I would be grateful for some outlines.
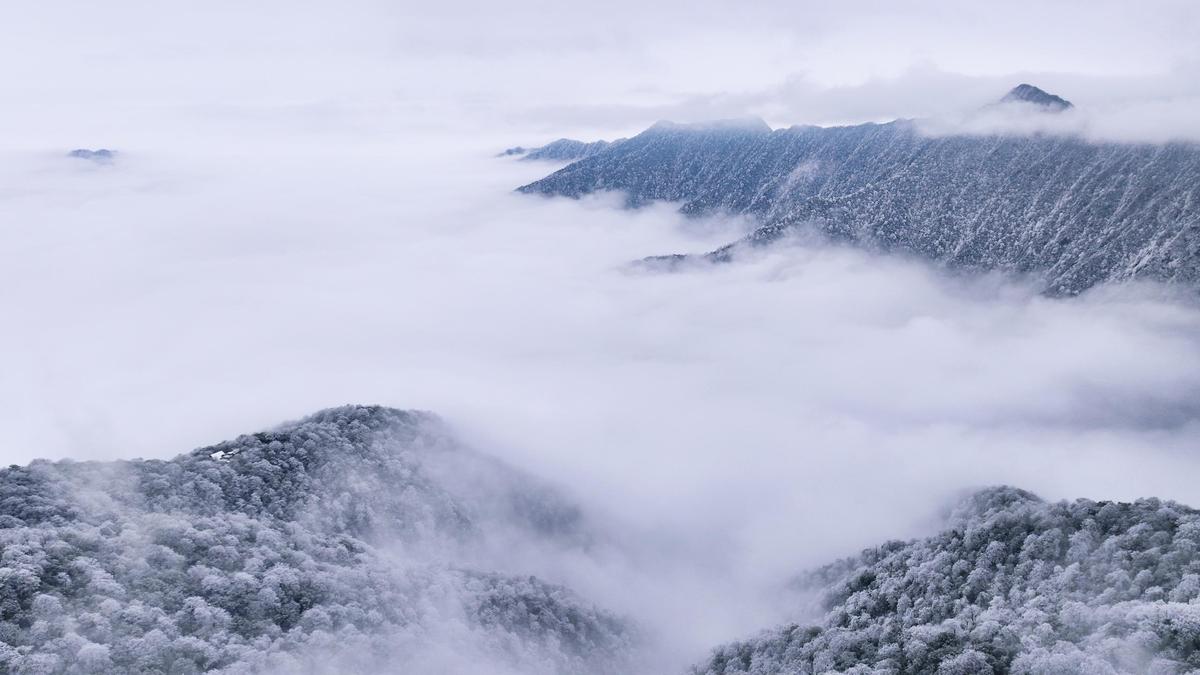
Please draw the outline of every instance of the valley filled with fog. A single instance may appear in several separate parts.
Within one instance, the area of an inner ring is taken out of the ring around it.
[[[723,265],[699,264],[668,274],[630,264],[663,252],[708,250],[747,231],[747,222],[729,218],[686,219],[667,203],[629,212],[614,194],[575,200],[522,196],[511,189],[556,167],[493,156],[494,146],[417,152],[379,153],[360,147],[337,153],[270,148],[236,153],[129,153],[109,166],[45,155],[20,157],[39,170],[11,178],[24,194],[4,200],[10,239],[3,270],[8,324],[3,349],[26,356],[5,374],[6,460],[162,458],[338,404],[369,403],[436,412],[470,445],[555,484],[623,542],[620,556],[503,561],[516,574],[534,573],[658,631],[664,664],[680,669],[723,641],[753,633],[799,611],[777,594],[794,574],[882,541],[936,531],[939,511],[970,489],[1008,483],[1050,498],[1130,499],[1146,495],[1200,504],[1194,481],[1200,363],[1200,312],[1190,295],[1151,283],[1097,288],[1075,298],[1049,298],[1020,278],[952,275],[927,263],[803,240]]]

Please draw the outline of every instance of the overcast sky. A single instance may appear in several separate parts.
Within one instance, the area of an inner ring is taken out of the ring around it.
[[[1191,113],[1200,90],[1200,5],[1186,0],[1137,2],[1090,1],[1038,2],[638,2],[619,0],[601,5],[561,2],[387,2],[368,0],[341,2],[50,2],[8,2],[0,10],[0,60],[5,78],[0,95],[0,122],[11,131],[0,143],[25,147],[61,139],[83,144],[227,134],[232,126],[289,123],[314,133],[390,133],[402,137],[452,130],[467,135],[501,132],[533,142],[561,134],[619,135],[635,132],[660,118],[691,119],[758,114],[774,125],[853,122],[951,113],[996,98],[1017,82],[1030,81],[1127,125],[1169,124],[1183,135],[1194,135]]]

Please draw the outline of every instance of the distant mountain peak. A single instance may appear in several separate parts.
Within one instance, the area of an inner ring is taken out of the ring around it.
[[[74,158],[89,160],[99,163],[110,163],[116,158],[116,151],[103,148],[93,150],[93,149],[80,148],[69,151],[68,156]]]
[[[1074,107],[1071,102],[1059,96],[1047,92],[1035,86],[1026,83],[1022,83],[1013,88],[1001,99],[1000,103],[1020,102],[1033,104],[1055,112],[1066,110]]]

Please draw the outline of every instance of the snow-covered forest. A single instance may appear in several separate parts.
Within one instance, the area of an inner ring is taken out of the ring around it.
[[[723,647],[694,672],[712,675],[743,673],[895,673],[928,672],[961,675],[984,673],[1183,673],[1200,666],[1200,512],[1176,503],[1145,499],[1130,503],[1083,500],[1048,503],[1027,492],[1008,487],[985,490],[966,498],[949,516],[943,532],[926,539],[891,542],[801,576],[796,584],[820,590],[823,617],[818,623],[786,625],[755,639]]]
[[[383,671],[534,673],[650,673],[655,632],[553,583],[494,571],[506,547],[521,546],[548,556],[592,555],[619,532],[606,532],[556,490],[458,444],[434,416],[375,407],[347,406],[163,461],[36,463],[0,470],[1,665],[12,673],[307,672]],[[1022,490],[1000,486],[966,496],[946,514],[942,532],[927,538],[890,542],[800,575],[788,582],[787,596],[820,615],[717,650],[693,672],[711,675],[754,673],[1178,673],[1196,669],[1200,653],[1200,511],[1152,498],[1127,503],[1084,500],[1050,503]]]
[[[481,667],[497,673],[576,673],[621,670],[637,636],[623,620],[581,601],[568,590],[528,577],[513,577],[471,567],[490,541],[505,536],[507,545],[577,548],[587,540],[578,510],[538,482],[456,446],[430,415],[377,408],[347,407],[328,410],[271,431],[253,434],[164,461],[39,463],[0,470],[0,666],[12,673],[344,672],[401,669],[411,672],[463,672]]]

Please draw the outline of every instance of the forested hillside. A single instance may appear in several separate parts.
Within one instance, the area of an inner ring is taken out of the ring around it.
[[[1047,504],[1031,494],[1010,488],[997,488],[973,495],[956,510],[942,533],[924,540],[888,543],[804,576],[798,583],[824,593],[824,617],[812,625],[787,625],[750,640],[723,647],[693,672],[704,675],[752,675],[816,673],[980,675],[990,673],[1060,674],[1171,673],[1196,672],[1200,661],[1200,511],[1151,498],[1131,503],[1080,501]]]
[[[528,546],[572,547],[586,538],[578,510],[535,481],[456,445],[432,415],[368,407],[345,407],[322,412],[297,423],[199,450],[174,459],[107,463],[43,462],[0,470],[0,671],[18,673],[190,673],[204,671],[340,672],[397,668],[459,671],[486,663],[487,672],[538,673],[604,672],[621,661],[632,640],[625,624],[556,587],[529,577],[514,578],[471,567],[491,538],[504,536]]]

